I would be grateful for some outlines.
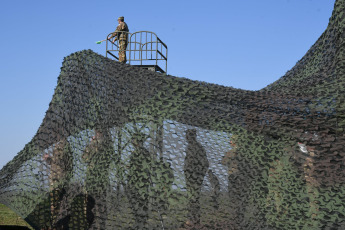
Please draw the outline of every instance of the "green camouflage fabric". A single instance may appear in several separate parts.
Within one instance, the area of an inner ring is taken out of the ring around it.
[[[34,137],[0,172],[0,201],[24,218],[34,229],[271,229],[345,229],[345,32],[345,0],[336,0],[333,12],[326,30],[296,65],[277,81],[258,91],[251,91],[186,79],[158,73],[114,61],[89,50],[73,53],[64,59],[54,94],[43,121]]]

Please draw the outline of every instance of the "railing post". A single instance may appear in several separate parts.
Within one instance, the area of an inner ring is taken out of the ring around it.
[[[158,64],[158,51],[157,53],[158,49],[158,38],[156,35],[156,67]]]
[[[131,36],[128,35],[130,34],[128,31],[127,36],[128,40],[127,41],[127,48],[129,45],[128,51],[129,49],[129,65],[131,62]]]
[[[168,53],[168,49],[166,46],[166,58],[165,62],[166,62],[165,74],[167,75],[167,67]]]
[[[107,58],[108,50],[108,38],[107,36],[106,43],[106,56]]]
[[[142,45],[141,47],[142,41],[142,32],[140,32],[140,52],[139,50],[140,62],[142,66]]]

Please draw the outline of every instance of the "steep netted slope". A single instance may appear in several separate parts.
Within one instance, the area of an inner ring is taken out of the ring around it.
[[[309,50],[302,59],[298,61],[296,65],[282,77],[275,82],[269,85],[262,90],[270,91],[298,93],[319,93],[320,89],[322,90],[328,87],[335,88],[337,80],[341,82],[341,78],[344,74],[344,57],[345,45],[344,47],[345,39],[344,31],[345,23],[345,5],[343,1],[336,1],[334,10],[332,16],[329,21],[328,27],[316,42]]]
[[[35,136],[16,157],[0,171],[0,201],[18,213],[37,229],[179,229],[306,229],[345,229],[345,164],[344,105],[345,59],[344,52],[345,0],[337,0],[328,28],[295,67],[279,80],[259,91],[249,91],[160,74],[116,62],[88,50],[74,53],[64,59],[57,86],[45,117]]]

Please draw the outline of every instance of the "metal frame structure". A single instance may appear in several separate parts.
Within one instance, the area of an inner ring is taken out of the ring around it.
[[[156,72],[159,72],[167,74],[167,62],[168,48],[166,44],[153,32],[149,31],[139,31],[134,33],[124,32],[120,33],[127,33],[128,41],[126,52],[127,59],[129,64],[152,70]],[[110,38],[113,33],[111,33],[107,36],[106,45],[106,57],[108,57],[108,54],[116,60],[119,60],[118,53],[120,51],[119,46],[119,40],[113,41]],[[162,69],[162,63],[165,65]]]

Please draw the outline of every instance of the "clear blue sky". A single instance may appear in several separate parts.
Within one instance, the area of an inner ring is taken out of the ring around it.
[[[106,35],[114,30],[119,16],[124,16],[131,32],[142,30],[154,31],[169,47],[168,73],[172,75],[245,89],[258,90],[281,77],[306,53],[326,28],[331,15],[335,0],[215,0],[211,1],[197,0],[133,0],[129,1],[101,0],[96,1],[84,0],[10,0],[0,2],[0,45],[1,49],[0,56],[0,112],[0,169],[15,156],[33,137],[42,121],[54,91],[63,58],[71,53],[85,49],[91,49],[100,54],[105,55],[105,45],[96,45],[96,41],[104,39]]]

